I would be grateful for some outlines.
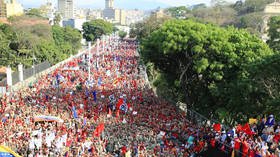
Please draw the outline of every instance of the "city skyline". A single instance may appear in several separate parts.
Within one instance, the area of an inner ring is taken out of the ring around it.
[[[197,4],[202,3],[209,4],[211,0],[196,0],[195,2],[191,0],[115,0],[115,4],[116,8],[131,9],[145,9],[143,10],[154,9],[158,7],[159,7],[163,8],[173,6],[184,6]],[[78,8],[87,8],[102,9],[105,7],[104,2],[104,0],[79,0],[76,3]],[[24,7],[25,8],[29,8],[38,7],[43,4],[45,4],[47,0],[18,0]],[[237,0],[235,0],[228,0],[226,1],[233,2]],[[50,0],[55,2],[58,0]]]

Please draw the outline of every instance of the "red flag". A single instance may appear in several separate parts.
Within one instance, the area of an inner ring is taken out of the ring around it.
[[[213,129],[217,132],[220,132],[221,130],[221,124],[218,123],[213,125]]]
[[[242,131],[242,125],[238,124],[236,127],[236,131],[238,132]]]
[[[99,126],[99,132],[102,133],[103,132],[105,128],[105,124],[103,123],[102,122]]]
[[[123,103],[124,102],[122,98],[121,97],[118,101],[117,105],[116,106],[118,110]]]
[[[99,137],[100,135],[98,131],[98,129],[97,127],[93,133],[93,137]]]
[[[98,125],[93,134],[94,137],[99,137],[103,131],[104,131],[105,127],[104,123],[102,123]]]
[[[253,133],[251,130],[251,129],[248,123],[247,123],[242,127],[242,131],[248,135],[252,135]]]

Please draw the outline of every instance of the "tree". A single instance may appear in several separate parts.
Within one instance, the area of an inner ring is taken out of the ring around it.
[[[0,30],[0,64],[1,66],[5,66],[9,65],[13,66],[14,63],[12,62],[15,60],[15,56],[13,55],[14,53],[12,49],[10,49],[9,44],[10,43],[8,38],[7,38],[6,34],[1,31],[3,30]]]
[[[43,17],[42,14],[42,13],[40,9],[33,8],[31,9],[28,11],[27,11],[26,15],[31,16],[39,17]]]
[[[120,38],[123,40],[127,35],[127,32],[123,31],[119,31],[118,33]]]
[[[62,19],[61,15],[59,13],[55,13],[54,21],[54,25],[59,25]]]
[[[234,24],[236,20],[236,12],[234,9],[227,5],[226,6],[216,5],[216,6],[205,8],[200,8],[192,11],[192,14],[194,17],[202,22],[207,23],[213,23],[220,26],[224,26]]]
[[[255,62],[262,61],[264,57],[273,55],[273,53],[266,44],[256,37],[243,30],[238,30],[232,27],[222,28],[208,24],[203,24],[189,20],[171,20],[164,23],[159,29],[155,31],[142,42],[142,49],[141,53],[146,64],[153,63],[155,68],[161,75],[160,80],[166,80],[171,93],[177,100],[186,102],[189,106],[209,116],[220,115],[214,111],[227,111],[229,117],[235,117],[240,112],[245,111],[249,112],[248,108],[252,110],[252,102],[248,106],[247,101],[239,101],[235,98],[246,92],[235,89],[243,89],[245,88],[238,88],[249,84],[240,84],[239,80],[245,80],[249,78],[249,72],[247,67]],[[233,120],[228,118],[227,121]]]
[[[133,37],[137,37],[139,41],[140,40],[149,36],[152,32],[156,30],[166,21],[170,20],[172,18],[167,17],[161,18],[157,18],[153,16],[150,16],[150,17],[142,22],[136,23],[132,28],[130,32],[130,37],[135,38]]]
[[[247,14],[244,15],[240,16],[239,15],[239,19],[236,25],[238,28],[242,28],[247,29],[250,33],[255,34],[259,36],[261,36],[262,27],[263,23],[263,18],[264,14],[262,13],[251,13]]]
[[[268,31],[268,35],[270,39],[267,42],[271,48],[275,50],[276,51],[280,52],[280,43],[279,45],[280,41],[280,16],[275,16],[271,18],[268,25],[269,29]]]
[[[206,4],[202,3],[201,3],[199,4],[198,4],[191,6],[191,10],[193,11],[197,9],[207,8]]]
[[[82,37],[81,33],[76,29],[72,28],[68,26],[63,28],[63,27],[58,26],[54,25],[52,28],[52,33],[55,44],[59,47],[62,52],[68,56],[72,54],[78,53],[77,52],[79,48],[80,50],[81,45],[81,41]]]
[[[89,22],[85,22],[83,25],[83,36],[86,40],[87,41],[93,41],[105,34],[109,34],[113,32],[113,25],[110,23],[100,19],[96,20],[94,20]]]
[[[37,63],[48,60],[50,62],[54,64],[65,59],[72,54],[76,54],[81,45],[82,34],[77,30],[69,27],[64,28],[57,26],[50,27],[43,19],[43,22],[39,24],[31,24],[26,22],[34,19],[34,17],[18,17],[13,20],[19,19],[15,25],[15,21],[10,25],[4,24],[0,24],[0,65],[6,66],[10,65],[14,70],[20,62],[26,67],[31,67],[33,62],[33,56],[35,55],[37,59]],[[35,19],[41,19],[40,17]]]
[[[266,115],[270,114],[274,114],[278,118],[280,116],[279,112],[280,108],[278,107],[280,100],[280,92],[279,94],[280,86],[280,74],[279,70],[280,66],[280,57],[279,53],[274,55],[265,57],[262,60],[255,62],[247,67],[248,73],[248,77],[240,79],[236,83],[231,86],[231,94],[230,92],[231,101],[236,102],[241,102],[245,105],[242,107],[243,111],[241,112],[243,115],[247,115],[247,117],[253,117],[257,115],[266,114]],[[246,117],[243,121],[247,121]]]
[[[190,11],[190,10],[184,6],[180,6],[178,7],[172,7],[167,9],[166,12],[172,16],[172,17],[181,19],[182,17],[182,19],[186,18],[186,14],[191,12]]]
[[[239,12],[237,13],[240,15],[242,15],[255,12],[262,12],[267,4],[274,2],[274,0],[246,0],[245,2],[239,1],[236,2],[234,6],[234,9]]]

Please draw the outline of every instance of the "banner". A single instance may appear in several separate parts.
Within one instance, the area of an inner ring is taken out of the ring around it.
[[[1,145],[0,148],[0,157],[22,157],[13,151],[8,147]]]

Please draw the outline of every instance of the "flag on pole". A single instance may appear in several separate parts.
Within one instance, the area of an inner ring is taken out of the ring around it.
[[[87,89],[86,89],[85,93],[86,97],[89,97],[89,93]]]
[[[58,74],[56,76],[56,81],[58,85],[66,79],[62,76],[63,75]]]
[[[72,106],[73,117],[76,119],[78,118],[78,114],[77,114],[75,106]]]
[[[100,103],[98,106],[98,112],[101,112],[103,109],[102,105]]]
[[[247,122],[242,128],[242,131],[248,135],[252,135],[253,133],[251,130],[250,126]]]
[[[69,157],[69,152],[68,151],[66,152],[65,153],[64,157]]]
[[[95,91],[92,93],[93,95],[95,103],[97,100],[97,92]]]
[[[115,98],[113,94],[109,96],[109,98],[110,102],[114,102],[115,100]]]
[[[105,127],[104,123],[102,123],[98,125],[95,130],[93,134],[94,137],[99,137],[103,131],[104,131]]]
[[[102,84],[102,78],[100,76],[98,79],[98,86],[101,86]]]
[[[86,117],[84,117],[83,124],[84,127],[86,124]]]

